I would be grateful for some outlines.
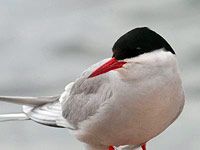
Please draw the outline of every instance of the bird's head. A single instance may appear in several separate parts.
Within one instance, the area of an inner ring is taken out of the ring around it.
[[[115,43],[112,49],[113,53],[113,55],[111,59],[107,62],[95,70],[89,77],[94,77],[107,72],[120,68],[125,64],[128,62],[124,61],[127,59],[136,57],[143,54],[152,52],[157,50],[160,49],[171,52],[172,54],[176,54],[172,48],[165,39],[155,32],[150,29],[146,27],[139,27],[141,28],[136,28],[128,32],[119,38]]]

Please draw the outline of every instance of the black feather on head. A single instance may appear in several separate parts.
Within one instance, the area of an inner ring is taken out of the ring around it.
[[[142,27],[140,28],[136,28],[128,32],[119,38],[115,43],[112,49],[113,51],[113,57],[114,57],[118,60],[123,60],[123,59],[135,57],[145,53],[151,52],[159,49],[164,48],[164,50],[169,51],[174,54],[175,54],[174,50],[172,48],[165,39],[155,32],[146,27]]]

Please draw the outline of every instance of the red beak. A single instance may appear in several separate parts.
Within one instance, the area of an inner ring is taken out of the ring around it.
[[[117,59],[113,58],[111,59],[98,68],[94,71],[92,73],[88,78],[90,78],[103,74],[112,70],[114,70],[122,67],[126,62],[122,61],[118,61]]]

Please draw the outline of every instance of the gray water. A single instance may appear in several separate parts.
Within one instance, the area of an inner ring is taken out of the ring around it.
[[[0,0],[0,95],[40,96],[47,95],[54,95],[62,93],[64,87],[68,82],[72,81],[85,69],[92,64],[106,57],[110,57],[112,46],[116,39],[126,32],[133,28],[140,26],[147,26],[161,34],[170,43],[177,53],[181,74],[186,95],[186,105],[183,112],[176,122],[172,125],[164,132],[148,143],[148,150],[200,150],[200,103],[199,99],[200,95],[200,71],[199,67],[200,63],[200,0],[142,0],[138,1],[134,0],[112,0],[108,1],[104,0],[99,1],[89,0],[61,0],[57,1],[45,0],[38,1],[24,0]],[[50,150],[83,150],[83,145],[79,142],[65,129],[56,129],[39,125],[30,121],[24,122],[9,122],[0,124],[0,149],[5,150],[41,150],[45,149]],[[21,108],[15,105],[0,103],[0,113],[13,112],[20,112]]]

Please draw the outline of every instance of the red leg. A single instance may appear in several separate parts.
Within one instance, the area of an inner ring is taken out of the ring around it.
[[[113,146],[109,146],[109,150],[115,150]]]
[[[146,150],[146,143],[145,143],[141,145],[142,149],[142,150]]]

